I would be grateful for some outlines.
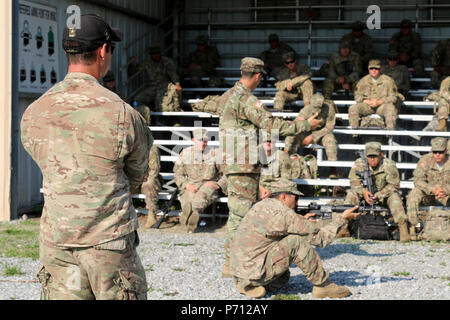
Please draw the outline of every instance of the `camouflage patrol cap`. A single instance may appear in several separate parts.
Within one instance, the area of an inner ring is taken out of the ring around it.
[[[203,35],[199,35],[198,37],[197,35],[196,41],[195,41],[197,45],[203,45],[207,44],[208,38],[207,36]]]
[[[291,51],[287,52],[282,55],[282,57],[284,61],[290,59],[295,59],[295,53]]]
[[[270,194],[283,193],[288,193],[300,196],[304,194],[297,190],[297,184],[294,182],[285,178],[281,178],[279,179],[275,179],[268,184],[268,190],[272,193]]]
[[[392,50],[388,52],[387,59],[392,60],[398,60],[399,58],[399,53],[396,51]]]
[[[323,106],[324,100],[324,96],[318,92],[311,97],[310,103],[311,107],[319,109]]]
[[[63,49],[70,54],[79,54],[87,52],[92,52],[101,46],[106,43],[111,44],[114,42],[122,42],[123,34],[119,29],[110,27],[103,18],[95,14],[86,14],[80,16],[80,28],[78,29],[65,27],[63,33]]]
[[[207,133],[208,131],[204,128],[199,128],[194,130],[193,131],[193,138],[198,141],[202,141],[200,140],[207,141],[208,139]]]
[[[161,47],[159,43],[155,44],[154,44],[150,46],[149,46],[148,50],[149,54],[154,54],[161,53]]]
[[[102,80],[104,81],[102,82],[108,82],[115,81],[115,76],[113,71],[111,70],[109,70],[105,76],[104,76]]]
[[[378,156],[382,152],[381,149],[381,144],[378,142],[367,142],[365,146],[365,152],[366,156],[369,156],[373,155]]]
[[[369,61],[368,66],[370,68],[381,68],[381,61],[377,59],[373,59]]]
[[[271,42],[279,42],[279,38],[277,34],[270,34],[268,38],[268,42],[270,43]]]
[[[400,24],[400,27],[403,28],[411,28],[412,26],[413,25],[411,20],[407,19],[403,19]]]
[[[439,151],[441,152],[446,150],[447,148],[447,139],[443,137],[438,137],[431,140],[431,151]]]
[[[341,40],[343,41],[340,41],[339,45],[339,49],[344,48],[351,48],[351,44],[350,41],[346,40]]]
[[[355,31],[363,31],[365,28],[365,24],[360,21],[355,21],[352,25],[352,30]]]
[[[266,74],[266,72],[264,69],[264,63],[261,59],[249,57],[247,57],[242,59],[241,64],[240,70],[242,71],[258,73],[262,73]]]

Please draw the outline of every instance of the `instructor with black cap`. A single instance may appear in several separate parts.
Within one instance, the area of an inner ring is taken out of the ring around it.
[[[24,147],[40,167],[43,175],[43,190],[45,203],[41,220],[39,241],[41,268],[37,275],[42,287],[41,299],[52,300],[79,300],[146,299],[147,285],[145,272],[136,250],[139,241],[137,232],[138,220],[131,198],[145,179],[148,171],[148,157],[153,138],[143,118],[117,95],[98,83],[108,71],[116,42],[122,41],[122,34],[119,30],[111,28],[100,16],[89,14],[81,16],[80,29],[65,29],[63,35],[63,45],[69,64],[67,76],[27,108],[21,121],[21,138]]]

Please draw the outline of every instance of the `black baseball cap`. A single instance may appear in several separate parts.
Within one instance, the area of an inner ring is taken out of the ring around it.
[[[113,28],[106,23],[104,19],[98,15],[94,14],[85,14],[80,17],[80,29],[70,29],[66,26],[63,32],[63,47],[66,52],[72,54],[77,54],[94,51],[105,43],[122,42],[123,34],[118,28]],[[73,41],[77,43],[77,45],[69,44],[66,41]]]

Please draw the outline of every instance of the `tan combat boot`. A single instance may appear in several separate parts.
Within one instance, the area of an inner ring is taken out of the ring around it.
[[[230,265],[229,252],[230,248],[229,243],[228,241],[225,246],[225,253],[226,259],[225,264],[222,271],[222,277],[227,278],[231,278],[232,276],[230,270]]]
[[[439,119],[438,121],[438,125],[435,130],[438,131],[447,131],[447,126],[446,128],[447,122],[447,120],[445,119]]]
[[[410,241],[409,232],[408,234],[408,229],[406,221],[403,220],[398,222],[398,226],[400,235],[400,241],[402,242],[406,242]]]
[[[326,281],[326,282],[319,286],[314,286],[312,292],[312,296],[315,298],[327,298],[325,297],[334,298],[341,298],[349,296],[351,293],[349,289],[347,287],[343,286],[339,286],[335,284],[329,280]]]
[[[410,240],[413,241],[417,241],[418,239],[416,232],[415,226],[411,226],[409,229]]]
[[[261,298],[265,296],[266,294],[266,290],[264,286],[256,286],[248,285],[244,287],[243,287],[239,282],[237,286],[239,292],[253,298]]]
[[[154,213],[154,212],[149,210],[147,219],[144,228],[147,229],[151,228],[157,221],[156,217]]]

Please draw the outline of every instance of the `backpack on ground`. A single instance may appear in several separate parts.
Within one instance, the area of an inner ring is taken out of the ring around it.
[[[450,210],[438,209],[432,208],[428,213],[424,224],[424,228],[422,232],[421,239],[428,241],[432,240],[439,241],[450,241]]]

